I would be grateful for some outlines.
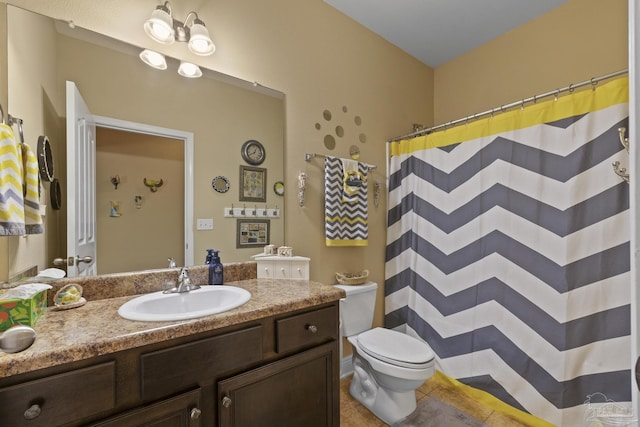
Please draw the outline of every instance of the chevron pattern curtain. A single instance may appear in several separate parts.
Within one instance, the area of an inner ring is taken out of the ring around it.
[[[631,390],[629,186],[613,172],[611,164],[617,160],[628,166],[629,158],[619,139],[619,127],[628,127],[628,83],[626,77],[591,90],[579,92],[427,136],[390,144],[388,224],[385,273],[385,323],[388,328],[403,328],[426,341],[436,353],[438,370],[465,384],[484,390],[510,405],[560,426],[586,425],[585,402],[597,393],[630,409]]]

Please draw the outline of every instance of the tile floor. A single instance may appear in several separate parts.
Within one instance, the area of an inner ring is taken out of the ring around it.
[[[416,394],[418,401],[434,397],[460,410],[492,427],[514,427],[527,426],[485,406],[478,402],[448,386],[432,380],[428,380],[417,390]],[[341,427],[384,427],[388,425],[377,418],[349,394],[349,387],[351,376],[340,379],[340,407]],[[442,426],[446,427],[456,427],[454,426]]]

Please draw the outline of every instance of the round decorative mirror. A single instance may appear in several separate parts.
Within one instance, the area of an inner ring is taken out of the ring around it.
[[[212,186],[215,191],[219,193],[224,193],[228,191],[230,187],[230,183],[227,177],[223,176],[216,176],[212,181]]]
[[[52,182],[54,178],[54,168],[52,155],[51,148],[49,140],[47,136],[39,136],[37,146],[37,155],[39,170],[40,178],[44,181],[48,182]]]

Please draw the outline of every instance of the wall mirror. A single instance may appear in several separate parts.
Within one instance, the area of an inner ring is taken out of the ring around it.
[[[179,265],[185,260],[182,253],[191,232],[193,264],[203,264],[207,248],[220,249],[223,262],[247,261],[257,250],[236,248],[236,219],[224,218],[224,207],[240,206],[237,191],[220,192],[221,184],[212,187],[212,180],[220,176],[229,177],[232,187],[240,165],[246,165],[241,156],[241,144],[250,139],[260,140],[270,152],[262,167],[268,168],[269,186],[283,180],[284,110],[284,95],[278,91],[206,69],[200,79],[188,79],[177,74],[179,61],[167,57],[168,70],[160,71],[149,67],[137,58],[142,49],[8,4],[7,9],[8,52],[8,109],[16,116],[23,118],[27,141],[34,149],[41,132],[49,137],[56,160],[56,178],[61,185],[62,205],[60,210],[46,209],[45,235],[36,249],[44,252],[49,266],[53,258],[66,258],[66,187],[65,80],[75,82],[92,114],[104,118],[110,123],[134,123],[153,128],[169,129],[193,134],[193,171],[187,171],[187,159],[170,155],[149,139],[153,132],[142,138],[116,135],[105,148],[97,139],[98,151],[103,150],[103,158],[97,160],[96,180],[98,225],[98,274],[164,268],[169,257],[175,258]],[[193,206],[181,213],[171,213],[163,206],[174,205],[184,206],[185,183],[174,170],[172,179],[164,178],[164,185],[152,195],[144,185],[142,174],[160,179],[177,163],[182,163],[182,174],[193,173]],[[11,237],[8,246],[9,277],[28,267],[34,249],[28,238]],[[271,223],[271,242],[284,245],[284,216]],[[258,208],[282,206],[282,199],[272,192]],[[200,218],[213,219],[213,229],[198,230],[196,226]],[[117,202],[121,213],[118,218],[109,216],[109,208]],[[110,180],[116,174],[122,179],[116,189]],[[167,240],[174,240],[174,246],[158,250]],[[162,238],[177,229],[178,238]],[[50,191],[48,183],[43,183],[43,191]],[[131,234],[145,228],[145,234]],[[127,131],[112,125],[112,130]],[[107,239],[111,246],[101,245]],[[110,265],[107,271],[101,265]]]

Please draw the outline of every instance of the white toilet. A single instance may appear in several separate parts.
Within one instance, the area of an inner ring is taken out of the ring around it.
[[[335,285],[346,292],[346,298],[340,301],[341,334],[353,345],[353,360],[354,374],[350,386],[350,394],[383,421],[390,425],[410,415],[416,408],[416,399],[415,390],[434,374],[434,361],[435,355],[426,343],[397,331],[381,328],[371,329],[376,297],[377,283],[369,282],[362,285]]]

